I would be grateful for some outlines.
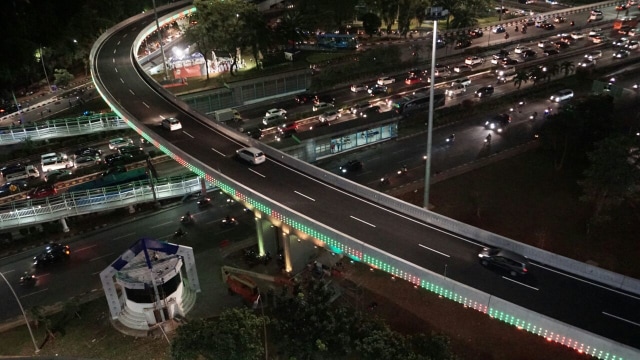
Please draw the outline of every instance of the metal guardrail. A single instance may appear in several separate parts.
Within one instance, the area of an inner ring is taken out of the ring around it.
[[[74,118],[50,120],[38,122],[26,125],[6,127],[0,128],[0,145],[8,145],[21,142],[27,139],[34,140],[41,140],[62,137],[67,137],[104,131],[130,129],[125,121],[114,113],[108,113]]]
[[[183,196],[201,191],[201,184],[199,178],[193,175],[162,179],[158,179],[152,188],[148,181],[138,181],[131,184],[85,191],[62,194],[42,199],[17,201],[0,206],[0,229],[4,229],[14,227],[56,220],[67,217],[119,208],[143,202],[147,202]]]

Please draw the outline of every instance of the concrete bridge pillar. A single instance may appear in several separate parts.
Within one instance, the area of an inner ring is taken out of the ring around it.
[[[61,217],[60,222],[62,226],[62,231],[65,233],[69,232],[70,230],[66,222],[66,219]]]
[[[205,179],[202,177],[200,177],[201,193],[202,196],[206,196],[207,194],[207,188]]]

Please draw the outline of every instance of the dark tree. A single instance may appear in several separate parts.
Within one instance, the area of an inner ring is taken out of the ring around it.
[[[371,37],[378,32],[382,24],[381,20],[376,14],[372,13],[365,13],[362,17],[363,26],[365,33]]]

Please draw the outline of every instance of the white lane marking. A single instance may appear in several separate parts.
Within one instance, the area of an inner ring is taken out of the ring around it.
[[[376,226],[363,220],[353,216],[351,216],[349,217],[353,219],[361,222],[375,228]]]
[[[142,103],[145,107],[150,108],[149,105],[144,102],[142,102]]]
[[[166,221],[168,222],[161,223],[157,225],[152,226],[149,228],[156,228],[168,225],[174,222],[170,221]]]
[[[529,285],[523,283],[512,279],[508,277],[502,276],[502,278],[513,282],[526,287],[530,288],[534,290],[539,291],[539,289]]]
[[[436,253],[446,257],[450,257],[451,256],[447,254],[436,250],[428,247],[424,245],[420,244],[417,244],[421,247]]]
[[[636,326],[640,326],[640,323],[637,323],[629,320],[603,311],[602,313],[605,315],[621,320],[634,325]]]
[[[115,58],[112,58],[112,63],[115,63]]]
[[[108,257],[114,254],[115,253],[111,253],[98,257],[88,260],[91,262],[107,257]]]
[[[294,193],[295,193],[310,200],[315,202],[316,200],[308,196],[297,191],[294,191]]]
[[[423,226],[446,235],[450,236],[474,245],[480,247],[485,247],[485,245],[464,238],[460,236],[443,230],[430,225],[418,220],[409,217],[405,215],[392,210],[381,206],[366,199],[360,198],[341,189],[323,182],[297,170],[286,166],[283,164],[277,162],[273,162],[276,164],[309,179],[326,187],[362,202],[394,215]]]
[[[121,77],[120,80],[123,85],[124,83],[124,81]]]
[[[219,151],[214,148],[211,148],[211,150],[217,153],[222,156],[225,156],[225,154]]]
[[[133,95],[135,96],[135,93],[130,89],[129,88],[129,92]]]
[[[185,131],[182,132],[193,139],[195,137]]]
[[[572,275],[553,269],[544,266],[540,264],[535,263],[531,263],[532,265],[537,266],[544,269],[548,271],[554,272],[558,274],[563,275],[566,277],[586,283],[612,292],[632,298],[636,300],[640,300],[640,297],[629,294],[615,289],[610,288],[594,282],[588,281]]]
[[[118,48],[114,49],[113,54],[116,54],[117,53],[117,49]]]
[[[121,41],[119,41],[118,40],[117,45],[120,45]]]
[[[135,235],[136,234],[132,232],[132,233],[125,234],[117,237],[113,238],[113,240],[117,240]]]
[[[100,274],[103,270],[101,270],[96,272],[95,272],[90,275],[96,275]]]
[[[266,176],[254,170],[249,168],[249,172],[250,171],[264,178],[266,178]]]
[[[98,246],[96,245],[89,245],[91,246],[82,247],[84,248],[75,249],[74,252],[79,252]]]
[[[118,72],[118,71],[117,67],[114,67],[114,70],[117,74]]]
[[[21,299],[24,298],[40,293],[48,290],[48,288],[44,288],[46,289],[39,290],[25,295],[20,296]]]
[[[6,274],[16,271],[13,269],[11,270],[9,270],[1,273],[4,274],[2,275]]]

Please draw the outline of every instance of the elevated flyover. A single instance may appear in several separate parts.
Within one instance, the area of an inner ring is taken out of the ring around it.
[[[102,35],[91,51],[92,75],[98,91],[117,113],[138,133],[176,161],[255,211],[257,217],[267,218],[286,233],[296,233],[299,238],[317,243],[336,253],[364,263],[534,334],[602,359],[640,359],[640,311],[640,283],[636,280],[528,246],[405,203],[314,167],[235,132],[198,114],[147,76],[136,63],[135,48],[154,31],[153,14],[140,14],[119,24]],[[516,281],[502,278],[480,266],[477,260],[477,252],[484,244],[510,249],[529,257],[533,263],[530,277]],[[234,160],[235,150],[247,145],[259,147],[267,154],[268,161],[256,168]],[[158,9],[162,25],[195,11],[187,1]],[[162,117],[178,117],[183,125],[183,131],[167,132],[155,126]]]

